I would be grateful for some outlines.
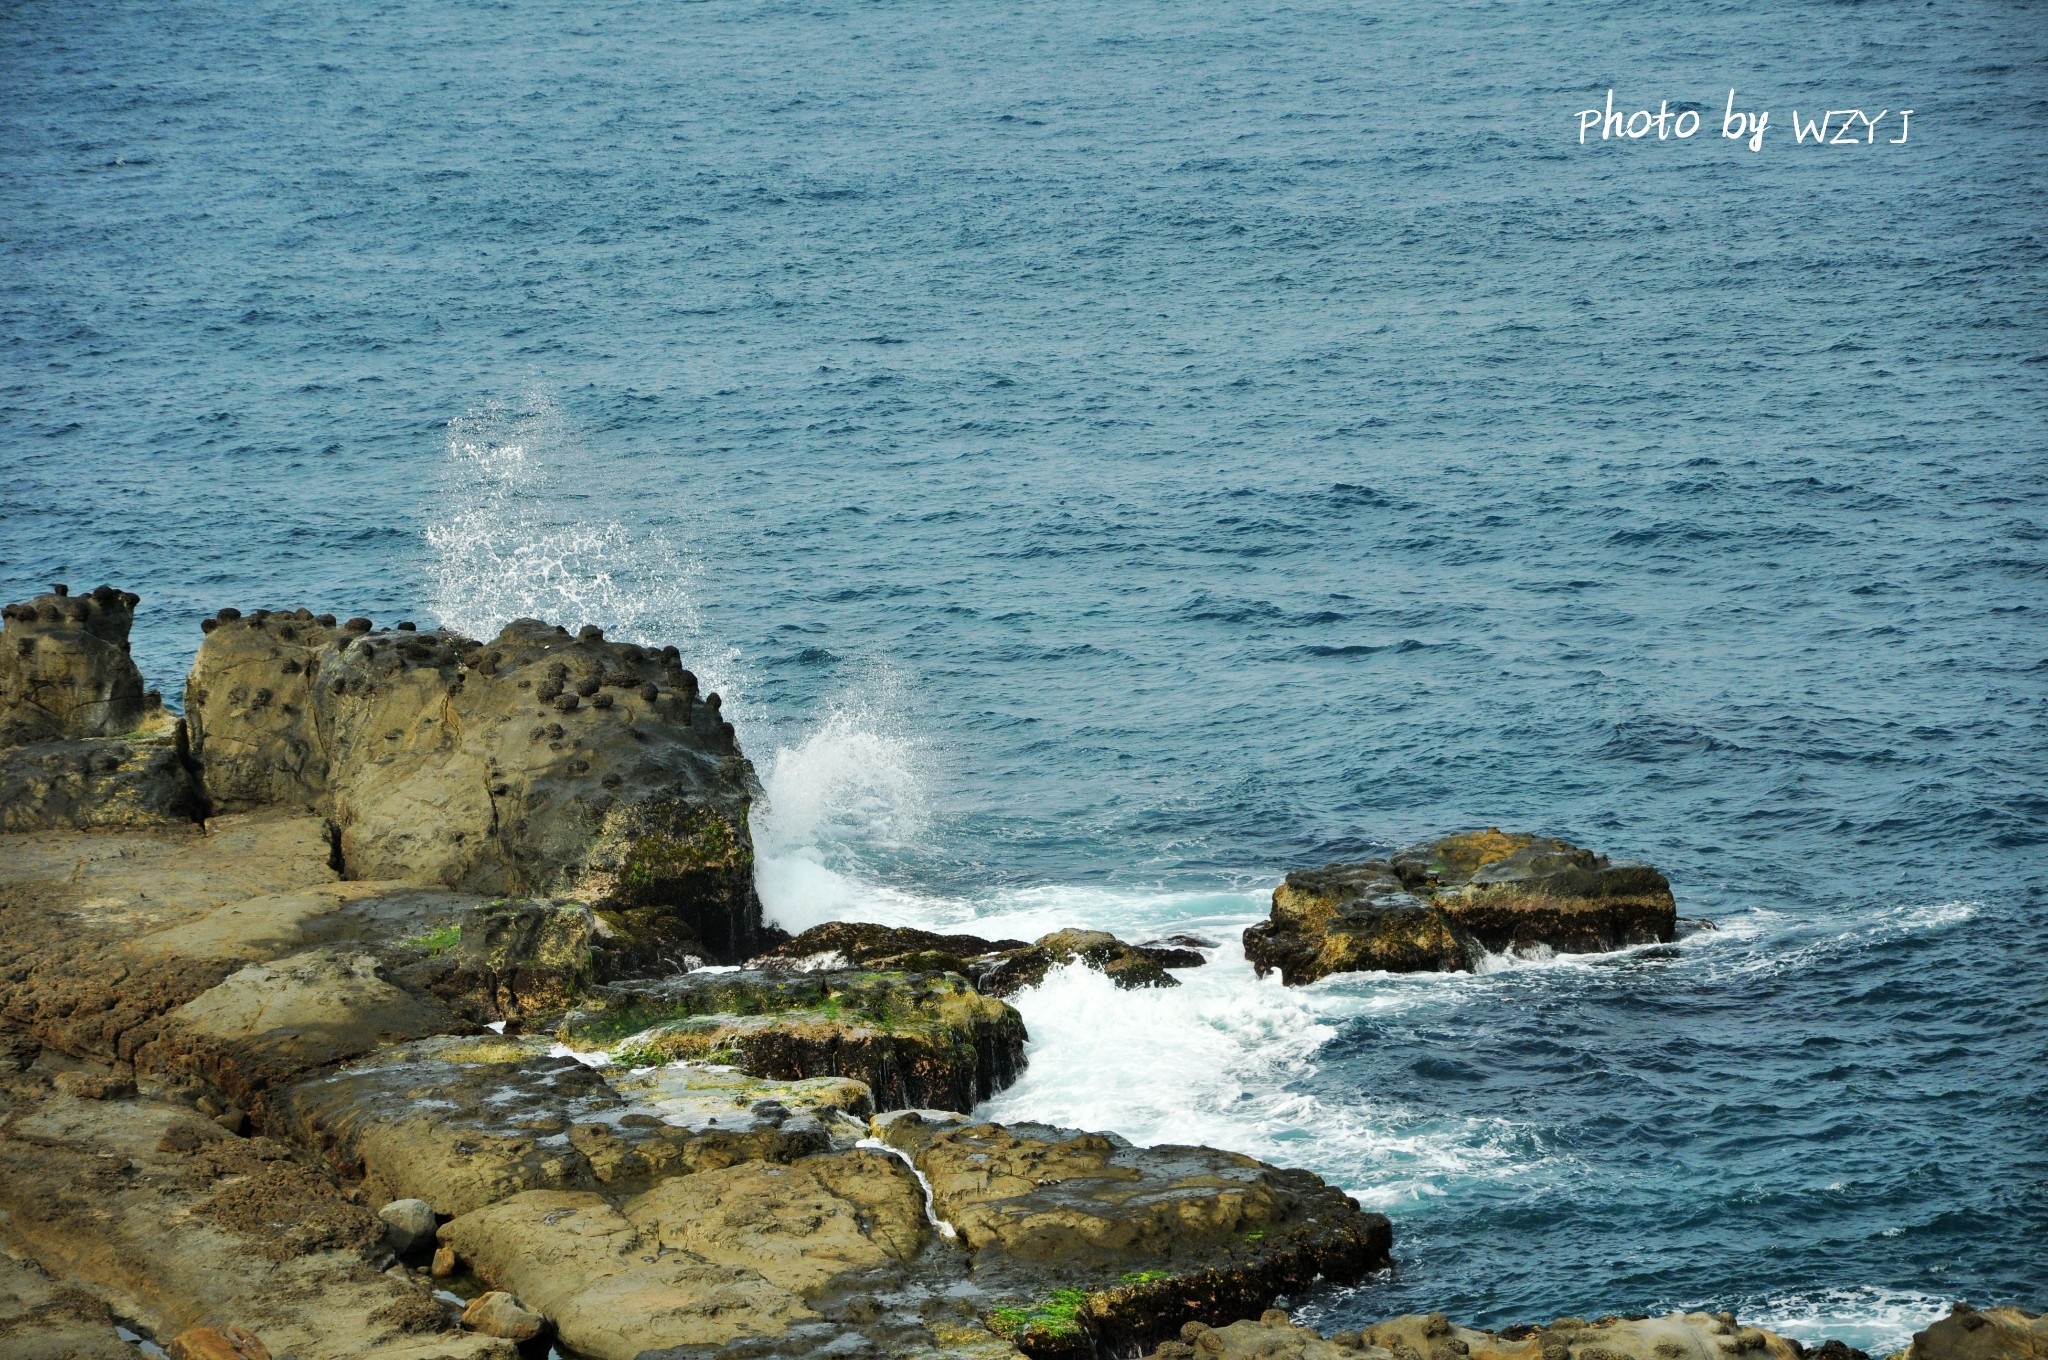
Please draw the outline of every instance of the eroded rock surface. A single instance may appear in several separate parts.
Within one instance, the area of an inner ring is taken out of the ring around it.
[[[1958,1302],[1950,1314],[1915,1334],[1909,1347],[1892,1360],[2048,1360],[2048,1312],[2033,1314],[2012,1306],[1977,1309]]]
[[[116,736],[135,730],[145,713],[143,680],[129,653],[129,634],[138,597],[103,585],[86,595],[71,596],[65,586],[0,611],[0,746],[54,740]]]
[[[577,635],[528,619],[510,624],[488,645],[444,631],[379,630],[301,612],[227,612],[210,623],[185,691],[193,750],[214,808],[229,811],[280,805],[315,812],[333,824],[339,861],[351,877],[400,878],[485,894],[572,899],[592,906],[615,936],[675,968],[696,956],[735,962],[777,939],[761,922],[746,813],[756,782],[714,695],[702,696],[674,650],[606,642],[595,628]]]
[[[1245,952],[1260,974],[1277,969],[1291,986],[1345,971],[1455,971],[1473,968],[1483,954],[1541,947],[1571,953],[1597,952],[1676,938],[1676,904],[1665,876],[1647,865],[1620,863],[1558,839],[1491,830],[1458,834],[1397,852],[1388,858],[1292,872],[1274,894],[1271,918],[1245,931]]]

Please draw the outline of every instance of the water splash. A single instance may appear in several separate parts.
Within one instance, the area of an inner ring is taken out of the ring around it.
[[[599,624],[614,638],[650,645],[677,645],[708,687],[720,690],[729,714],[741,712],[744,689],[737,650],[709,635],[697,603],[703,591],[703,565],[668,535],[581,514],[582,500],[560,494],[559,470],[589,460],[578,448],[557,402],[536,388],[513,403],[491,401],[449,421],[441,479],[447,516],[424,531],[432,558],[429,608],[443,625],[473,637],[488,638],[514,618],[538,618],[574,629],[585,623]]]
[[[759,891],[770,919],[793,932],[835,919],[917,919],[929,913],[916,896],[875,884],[873,870],[918,849],[930,831],[929,748],[901,719],[903,687],[896,675],[878,667],[829,707],[824,720],[792,745],[779,746],[767,763],[763,797],[753,815]]]

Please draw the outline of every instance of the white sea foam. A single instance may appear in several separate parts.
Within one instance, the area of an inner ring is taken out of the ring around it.
[[[573,628],[595,622],[618,640],[677,646],[708,689],[719,689],[729,715],[741,712],[744,696],[737,651],[710,638],[698,607],[703,573],[698,560],[671,538],[586,513],[587,502],[560,494],[559,471],[583,461],[558,405],[543,392],[529,391],[516,403],[489,402],[449,422],[442,474],[445,519],[428,527],[424,537],[432,550],[430,608],[442,625],[485,640],[513,618],[532,617]]]
[[[1833,1337],[1878,1356],[1904,1348],[1916,1332],[1949,1312],[1950,1298],[1911,1290],[1896,1290],[1865,1286],[1809,1290],[1768,1296],[1737,1310],[1744,1321],[1814,1344]]]

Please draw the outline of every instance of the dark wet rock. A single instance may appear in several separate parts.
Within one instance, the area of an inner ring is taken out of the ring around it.
[[[1348,1284],[1389,1263],[1391,1226],[1309,1172],[1279,1169],[1238,1154],[1197,1147],[1136,1148],[1118,1137],[1032,1125],[899,1123],[890,1128],[931,1184],[935,1208],[974,1255],[974,1275],[983,1288],[1013,1300],[990,1311],[989,1325],[1034,1357],[1118,1353],[1177,1334],[1186,1322],[1234,1317],[1321,1278]]]
[[[4,625],[0,625],[0,746],[55,740],[118,736],[134,731],[145,715],[143,680],[129,653],[129,634],[138,597],[103,586],[87,595],[74,597],[60,590],[4,607]]]
[[[1021,1017],[1003,1001],[981,994],[954,974],[871,971],[796,972],[753,970],[709,972],[597,989],[592,1006],[567,1016],[558,1035],[575,1048],[606,1049],[615,1061],[629,1065],[683,1060],[729,1064],[755,1076],[785,1080],[849,1076],[870,1087],[878,1109],[931,1106],[965,1111],[1012,1083],[1024,1067],[1025,1030]]]
[[[2048,1313],[2032,1314],[2011,1306],[1976,1309],[1965,1303],[1956,1303],[1950,1314],[1914,1335],[1910,1347],[1893,1360],[1981,1360],[2043,1360],[2048,1357]]]
[[[163,715],[159,708],[141,730],[129,736],[45,741],[0,748],[0,831],[77,830],[155,826],[193,826],[202,820],[206,807],[186,753],[182,721]]]
[[[565,1009],[598,979],[602,922],[582,904],[499,899],[465,908],[455,929],[457,938],[446,950],[454,966],[443,986],[435,989],[474,998],[492,1018],[514,1020]]]
[[[1179,985],[1167,969],[1201,966],[1206,958],[1194,948],[1169,945],[1131,945],[1103,932],[1069,929],[1047,934],[1033,943],[854,922],[832,922],[812,928],[754,959],[754,966],[800,970],[859,968],[907,971],[949,971],[967,978],[988,995],[1006,996],[1039,983],[1053,966],[1078,962],[1102,972],[1122,988]]]
[[[1245,931],[1246,954],[1261,974],[1277,968],[1290,986],[1344,971],[1453,971],[1473,968],[1483,953],[1539,948],[1582,954],[1676,939],[1676,908],[1667,879],[1648,865],[1620,863],[1560,840],[1488,830],[1461,834],[1397,852],[1391,858],[1292,872],[1276,891],[1270,919]]]
[[[623,690],[609,707],[540,706],[543,698],[608,675],[644,684],[666,678],[661,661],[628,659],[625,647],[524,620],[509,625],[488,648],[449,632],[378,632],[253,617],[225,619],[206,635],[186,688],[193,752],[213,807],[228,811],[280,805],[316,812],[335,826],[338,859],[351,877],[404,879],[482,893],[567,898],[587,903],[618,932],[678,966],[693,955],[735,962],[780,938],[761,922],[746,813],[756,785],[753,772],[724,726],[665,691]]]

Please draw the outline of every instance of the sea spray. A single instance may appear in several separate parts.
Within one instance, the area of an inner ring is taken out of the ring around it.
[[[424,529],[432,558],[429,608],[445,627],[485,640],[514,618],[537,618],[569,627],[595,622],[617,640],[678,647],[706,690],[720,691],[728,717],[744,718],[745,690],[737,649],[711,637],[698,606],[704,575],[702,564],[669,533],[632,527],[618,519],[589,515],[590,498],[562,494],[561,472],[585,460],[557,403],[545,392],[529,389],[517,403],[487,402],[449,421],[441,471],[443,517]]]

